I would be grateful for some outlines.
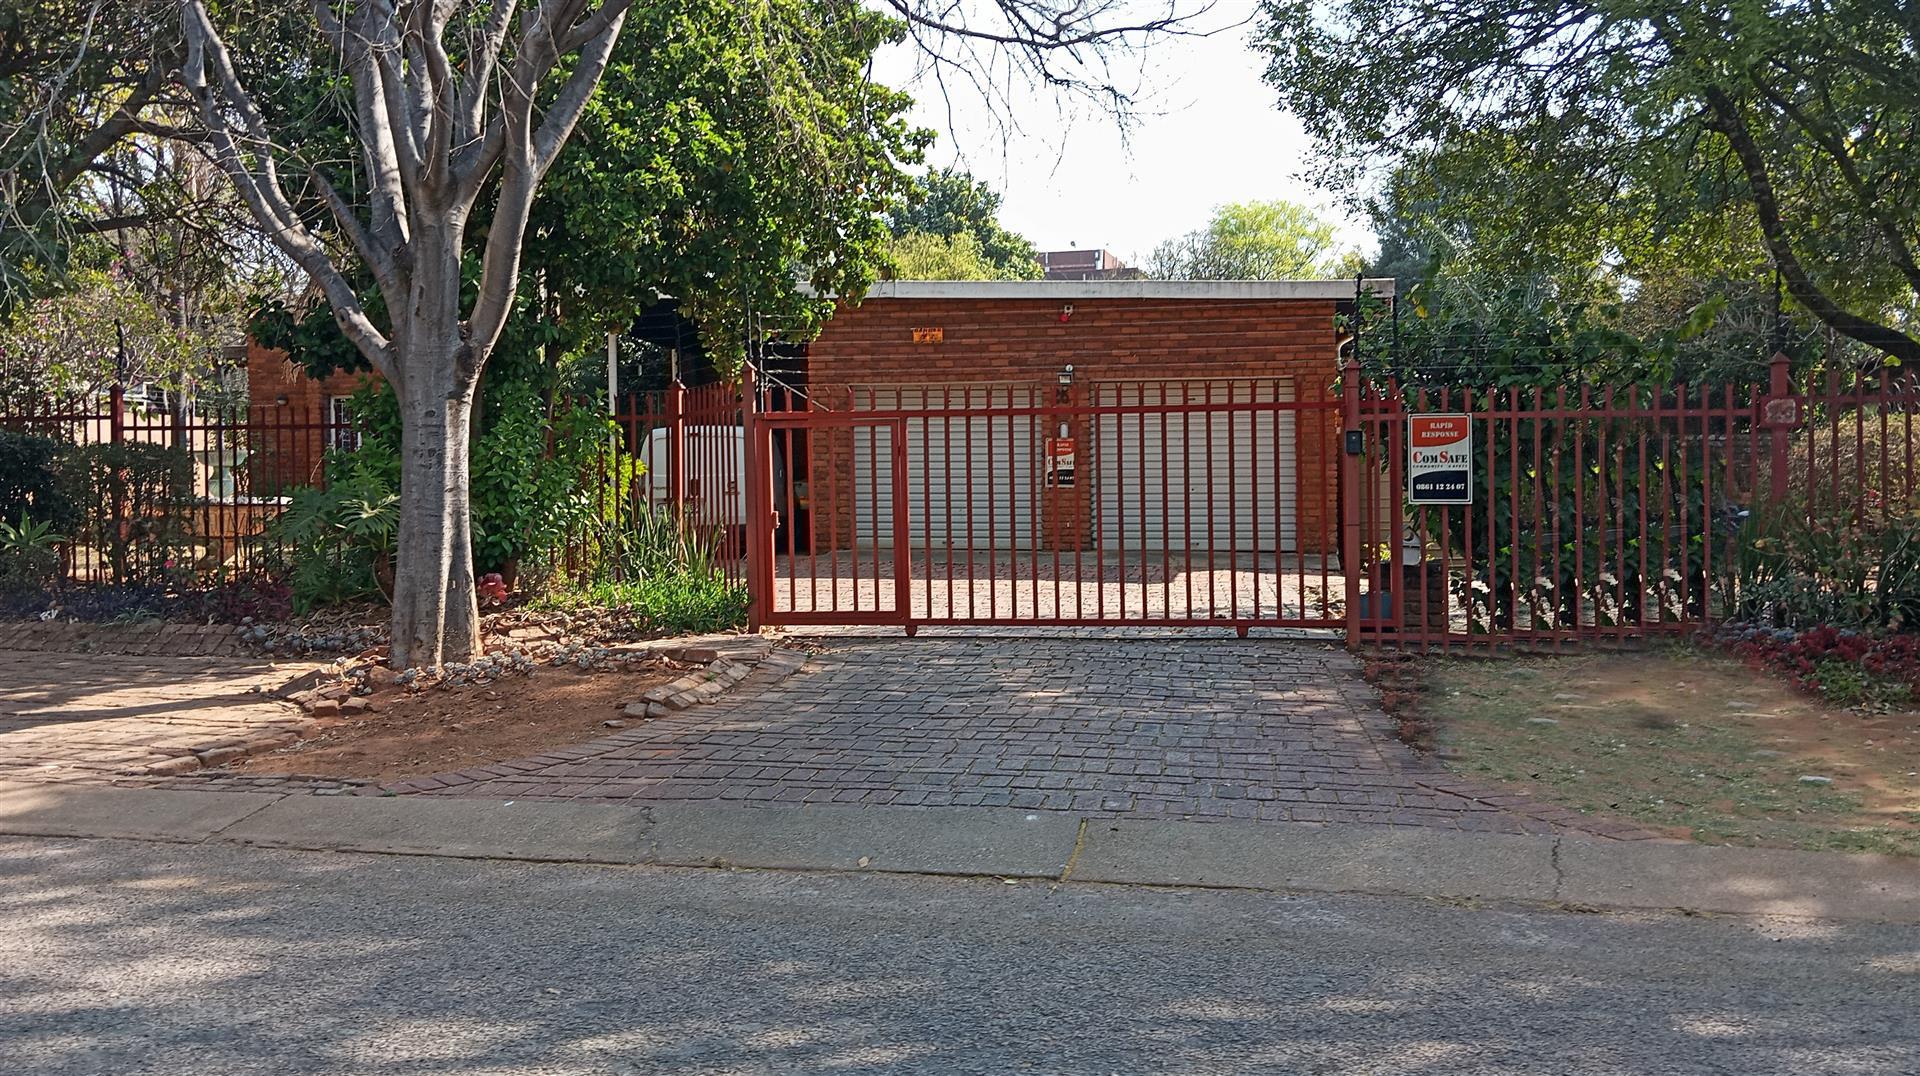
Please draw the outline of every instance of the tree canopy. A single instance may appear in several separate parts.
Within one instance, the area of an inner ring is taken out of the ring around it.
[[[900,166],[915,160],[931,136],[904,123],[906,96],[866,80],[865,67],[875,48],[898,29],[886,20],[827,0],[783,0],[759,5],[760,23],[745,19],[742,0],[676,0],[633,9],[625,32],[640,44],[617,53],[531,210],[522,249],[527,266],[495,357],[497,376],[559,384],[567,362],[597,353],[606,332],[619,330],[662,297],[671,297],[703,326],[705,349],[723,363],[739,359],[747,313],[802,338],[831,311],[830,295],[864,293],[890,243],[885,212],[904,198],[911,179]],[[284,308],[269,308],[255,325],[263,337],[317,372],[366,365],[322,305],[294,323]],[[739,92],[745,81],[757,82],[759,93]]]
[[[1689,275],[1756,282],[1776,270],[1792,303],[1830,329],[1901,361],[1920,361],[1913,329],[1920,279],[1913,249],[1920,243],[1920,147],[1912,137],[1920,118],[1920,23],[1910,5],[1880,0],[1811,4],[1754,0],[1704,9],[1601,1],[1463,6],[1426,0],[1263,0],[1262,46],[1271,58],[1267,78],[1319,143],[1325,180],[1352,187],[1378,176],[1412,232],[1438,259],[1463,259],[1513,280],[1543,278],[1576,298],[1633,289],[1639,281]]]
[[[1281,200],[1225,204],[1215,209],[1207,226],[1157,245],[1146,265],[1149,276],[1158,279],[1189,280],[1255,280],[1310,279],[1350,274],[1359,264],[1357,253],[1340,248],[1334,226],[1303,206]]]
[[[965,171],[954,168],[933,169],[914,181],[904,202],[894,207],[887,220],[895,240],[896,275],[908,279],[1038,279],[1042,274],[1032,242],[1004,228],[998,218],[1003,195]],[[923,276],[919,273],[963,273],[986,275],[946,276]]]
[[[894,279],[948,281],[1009,279],[1000,267],[986,257],[978,239],[970,232],[963,231],[950,236],[921,232],[911,232],[893,239],[888,250],[889,273]]]

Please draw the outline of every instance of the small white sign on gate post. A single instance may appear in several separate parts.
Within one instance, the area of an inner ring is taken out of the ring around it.
[[[1421,414],[1408,416],[1408,502],[1415,504],[1463,505],[1472,503],[1472,455],[1471,446],[1472,416],[1464,414]]]

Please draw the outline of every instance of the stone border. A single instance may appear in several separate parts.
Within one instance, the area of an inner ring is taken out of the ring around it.
[[[656,656],[670,660],[707,666],[647,692],[643,699],[626,707],[627,717],[656,717],[711,700],[765,668],[770,674],[763,682],[772,683],[798,669],[806,655],[797,651],[775,650],[772,640],[756,636],[716,635],[625,644],[607,648],[616,654]],[[199,772],[297,743],[324,720],[363,712],[370,707],[364,696],[319,697],[303,708],[301,701],[324,676],[321,670],[311,670],[265,695],[285,703],[290,711],[288,719],[269,723],[247,733],[199,743],[156,745],[148,750],[164,756],[159,761],[121,771],[123,776],[212,778],[225,775]],[[374,792],[373,783],[357,779],[335,779]]]
[[[772,640],[755,636],[723,636],[630,645],[626,650],[651,649],[675,660],[690,661],[707,652],[713,655],[707,667],[647,693],[647,697],[662,691],[668,693],[657,701],[646,698],[627,707],[628,716],[655,717],[714,700],[731,688],[743,685],[758,689],[773,685],[802,669],[809,656],[806,652],[775,647]],[[465,770],[404,779],[388,785],[355,790],[357,794],[392,795],[436,791],[523,773],[593,755],[628,742],[623,733],[522,759],[476,767]],[[635,705],[643,706],[639,716],[632,713]],[[715,666],[725,666],[716,674]]]
[[[205,625],[165,622],[120,624],[54,620],[0,622],[0,649],[34,652],[109,653],[137,656],[200,657],[240,657],[253,655],[254,649],[241,639],[244,628],[225,624]]]
[[[155,745],[148,748],[150,752],[164,756],[159,761],[121,771],[126,776],[170,777],[186,775],[295,743],[313,728],[315,720],[295,711],[288,720],[265,725],[240,735],[224,737],[202,743]]]

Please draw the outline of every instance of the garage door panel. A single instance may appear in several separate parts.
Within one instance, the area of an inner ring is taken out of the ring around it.
[[[1031,415],[969,414],[964,412],[1035,406],[1037,395],[1032,386],[976,385],[878,388],[855,393],[862,410],[936,410],[948,413],[906,419],[904,426],[908,487],[906,491],[910,537],[915,546],[1010,550],[1033,547],[1040,418]],[[854,433],[854,476],[860,495],[854,506],[858,540],[891,546],[891,429],[859,426]]]
[[[1230,403],[1283,402],[1294,399],[1290,380],[1265,379],[1183,383],[1109,383],[1096,387],[1095,398],[1102,406],[1178,406],[1192,410],[1162,414],[1113,414],[1099,416],[1093,448],[1098,528],[1104,546],[1115,549],[1208,549],[1247,552],[1297,548],[1295,435],[1296,417],[1292,411],[1228,411],[1209,408]]]

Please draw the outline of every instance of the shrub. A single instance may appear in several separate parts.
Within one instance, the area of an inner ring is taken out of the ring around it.
[[[669,512],[642,509],[633,520],[604,525],[595,543],[600,552],[596,577],[586,585],[559,597],[560,604],[588,603],[608,607],[643,634],[658,635],[701,633],[734,629],[745,623],[749,598],[745,587],[728,580],[716,556],[717,535],[689,526]]]
[[[349,453],[329,460],[329,469],[339,476],[325,489],[305,488],[293,492],[287,509],[272,524],[275,538],[291,549],[290,596],[292,605],[297,611],[376,594],[391,598],[391,559],[397,529],[399,499],[387,481],[381,461],[356,462]]]
[[[619,449],[618,427],[595,408],[564,402],[553,404],[531,383],[514,379],[489,383],[471,457],[470,500],[474,568],[478,576],[497,571],[512,576],[526,563],[550,559],[571,536],[587,533],[620,516],[629,489],[642,471],[637,460]],[[363,439],[359,451],[330,461],[327,471],[330,485],[343,480],[345,468],[360,476],[379,476],[391,490],[400,484],[400,421],[396,399],[383,385],[373,384],[356,393],[352,406]]]
[[[55,475],[54,459],[67,445],[55,439],[11,430],[0,430],[0,519],[15,520],[24,512],[58,530],[71,529],[77,521],[74,505]]]
[[[1722,629],[1722,641],[1751,663],[1778,670],[1807,690],[1818,693],[1829,702],[1843,706],[1905,706],[1920,690],[1920,635],[1877,636],[1824,624],[1805,631],[1749,625],[1730,625]]]
[[[637,632],[646,635],[698,634],[734,630],[745,623],[748,598],[744,587],[729,584],[725,578],[678,572],[629,581],[596,583],[562,597],[560,604],[589,604],[605,607],[628,621]]]
[[[188,538],[184,511],[191,494],[191,461],[185,450],[138,443],[67,446],[53,461],[55,477],[77,511],[74,542],[95,551],[113,584],[167,582],[176,555],[185,549]]]
[[[204,623],[238,624],[248,622],[265,622],[283,620],[292,611],[291,590],[288,584],[267,576],[247,575],[179,594],[166,613],[168,619]]]
[[[58,545],[66,541],[66,537],[54,532],[51,523],[36,522],[24,509],[19,515],[17,524],[0,521],[0,589],[10,594],[43,592],[58,582],[61,565]]]
[[[1794,628],[1827,625],[1876,632],[1897,632],[1920,623],[1920,504],[1908,502],[1856,517],[1848,512],[1811,512],[1803,506],[1790,503],[1758,509],[1744,521],[1735,545],[1733,570],[1737,618]]]

